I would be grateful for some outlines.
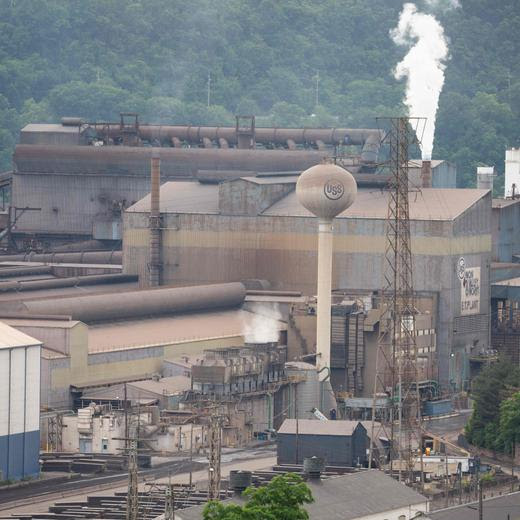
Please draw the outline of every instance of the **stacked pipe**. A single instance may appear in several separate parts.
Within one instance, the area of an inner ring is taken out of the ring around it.
[[[160,256],[161,244],[160,213],[160,159],[157,151],[154,151],[151,160],[151,199],[149,223],[150,234],[149,249],[150,258],[149,263],[149,286],[154,287],[159,286],[161,282],[161,260]]]

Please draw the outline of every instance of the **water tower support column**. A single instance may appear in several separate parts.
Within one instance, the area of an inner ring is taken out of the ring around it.
[[[317,295],[317,335],[316,364],[318,371],[325,367],[330,367],[331,320],[331,301],[332,279],[333,237],[333,225],[332,220],[326,219],[319,219],[318,250],[318,272]],[[329,375],[325,369],[320,374],[320,380],[326,379]]]

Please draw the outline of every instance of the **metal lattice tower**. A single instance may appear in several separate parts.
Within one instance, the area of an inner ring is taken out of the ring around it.
[[[139,505],[138,496],[138,463],[137,459],[138,455],[137,444],[137,440],[131,439],[128,451],[128,493],[127,497],[126,520],[138,520]]]
[[[175,510],[174,497],[173,486],[170,480],[169,481],[165,488],[165,505],[164,520],[174,520],[175,516]]]
[[[208,500],[218,500],[220,495],[221,465],[221,417],[215,412],[210,416],[209,437],[208,441],[209,445],[209,450],[208,487]]]
[[[385,140],[389,141],[390,153],[389,164],[391,176],[388,188],[388,206],[386,240],[383,271],[383,284],[381,294],[379,331],[372,413],[372,427],[370,457],[371,465],[375,440],[383,436],[390,441],[389,469],[392,475],[395,469],[395,458],[398,462],[399,481],[403,479],[403,471],[408,482],[413,482],[413,470],[418,459],[422,462],[421,419],[420,400],[418,384],[417,353],[415,334],[415,321],[416,309],[414,301],[412,256],[411,252],[408,187],[409,147],[418,144],[419,126],[426,120],[417,118],[390,118],[385,120],[390,126]],[[376,424],[376,405],[382,396],[387,397],[387,405]],[[380,466],[386,465],[382,459]]]

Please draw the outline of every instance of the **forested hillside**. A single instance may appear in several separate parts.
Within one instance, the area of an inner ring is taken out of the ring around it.
[[[132,0],[0,0],[0,169],[10,169],[10,158],[20,127],[29,122],[57,122],[61,116],[81,116],[89,120],[115,120],[120,111],[138,111],[143,121],[176,124],[231,124],[235,113],[255,113],[259,125],[374,126],[376,116],[403,114],[403,83],[393,79],[392,70],[407,50],[393,45],[388,31],[396,25],[403,1],[391,0]],[[519,145],[520,111],[520,2],[516,0],[461,0],[461,8],[435,12],[450,39],[451,58],[446,67],[446,82],[441,98],[433,157],[451,159],[459,166],[459,185],[472,185],[476,164],[494,164],[502,173],[505,147]],[[208,73],[211,77],[211,100],[207,108]],[[316,106],[317,73],[319,77],[319,102]]]

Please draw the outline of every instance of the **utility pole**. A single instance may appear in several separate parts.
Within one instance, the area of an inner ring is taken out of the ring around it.
[[[208,109],[210,107],[211,95],[211,74],[212,73],[208,72],[207,81],[207,105]]]
[[[221,418],[218,414],[216,408],[210,418],[209,435],[209,449],[208,488],[208,500],[219,500],[220,494],[221,464]]]
[[[124,432],[125,444],[125,448],[128,448],[128,438],[129,436],[128,421],[127,388],[127,384],[128,383],[124,382]]]
[[[319,104],[319,86],[320,78],[319,71],[316,72],[315,81],[316,81],[315,86],[315,106],[318,106]]]
[[[166,486],[165,491],[165,505],[164,520],[175,520],[175,506],[174,497],[173,486],[171,482],[171,475],[169,475],[169,480]]]
[[[189,485],[191,491],[193,474],[192,468],[193,458],[193,423],[191,423],[190,436],[190,458],[189,481]]]
[[[479,520],[483,520],[483,502],[482,485],[482,481],[479,477],[478,484],[478,510]]]
[[[448,461],[447,448],[445,444],[445,507],[447,508],[449,504],[449,476]]]
[[[294,406],[296,423],[295,436],[295,462],[296,466],[298,464],[299,456],[299,425],[298,408],[298,404],[297,393],[298,383],[295,383],[295,385],[294,390],[295,388],[294,396],[295,402]]]
[[[418,142],[418,128],[425,119],[399,117],[382,119],[389,127],[384,140],[388,140],[390,151],[389,167],[390,179],[387,190],[388,204],[386,239],[380,307],[379,332],[372,409],[372,426],[369,461],[371,467],[375,440],[382,435],[390,440],[389,469],[393,473],[395,457],[399,462],[399,480],[403,480],[403,469],[409,482],[414,483],[414,472],[418,451],[420,462],[421,484],[423,480],[421,412],[417,365],[417,348],[415,336],[415,321],[416,311],[413,284],[413,272],[410,231],[409,204],[409,148]],[[387,396],[387,408],[381,415],[380,426],[376,426],[376,405],[380,396]]]
[[[514,492],[514,488],[515,472],[514,474],[515,466],[516,445],[516,441],[517,440],[513,439],[512,447],[512,451],[511,472],[511,492]]]
[[[137,446],[137,440],[133,438],[130,442],[130,447],[128,451],[128,489],[126,513],[126,520],[138,520],[139,505],[138,498],[138,479]]]

